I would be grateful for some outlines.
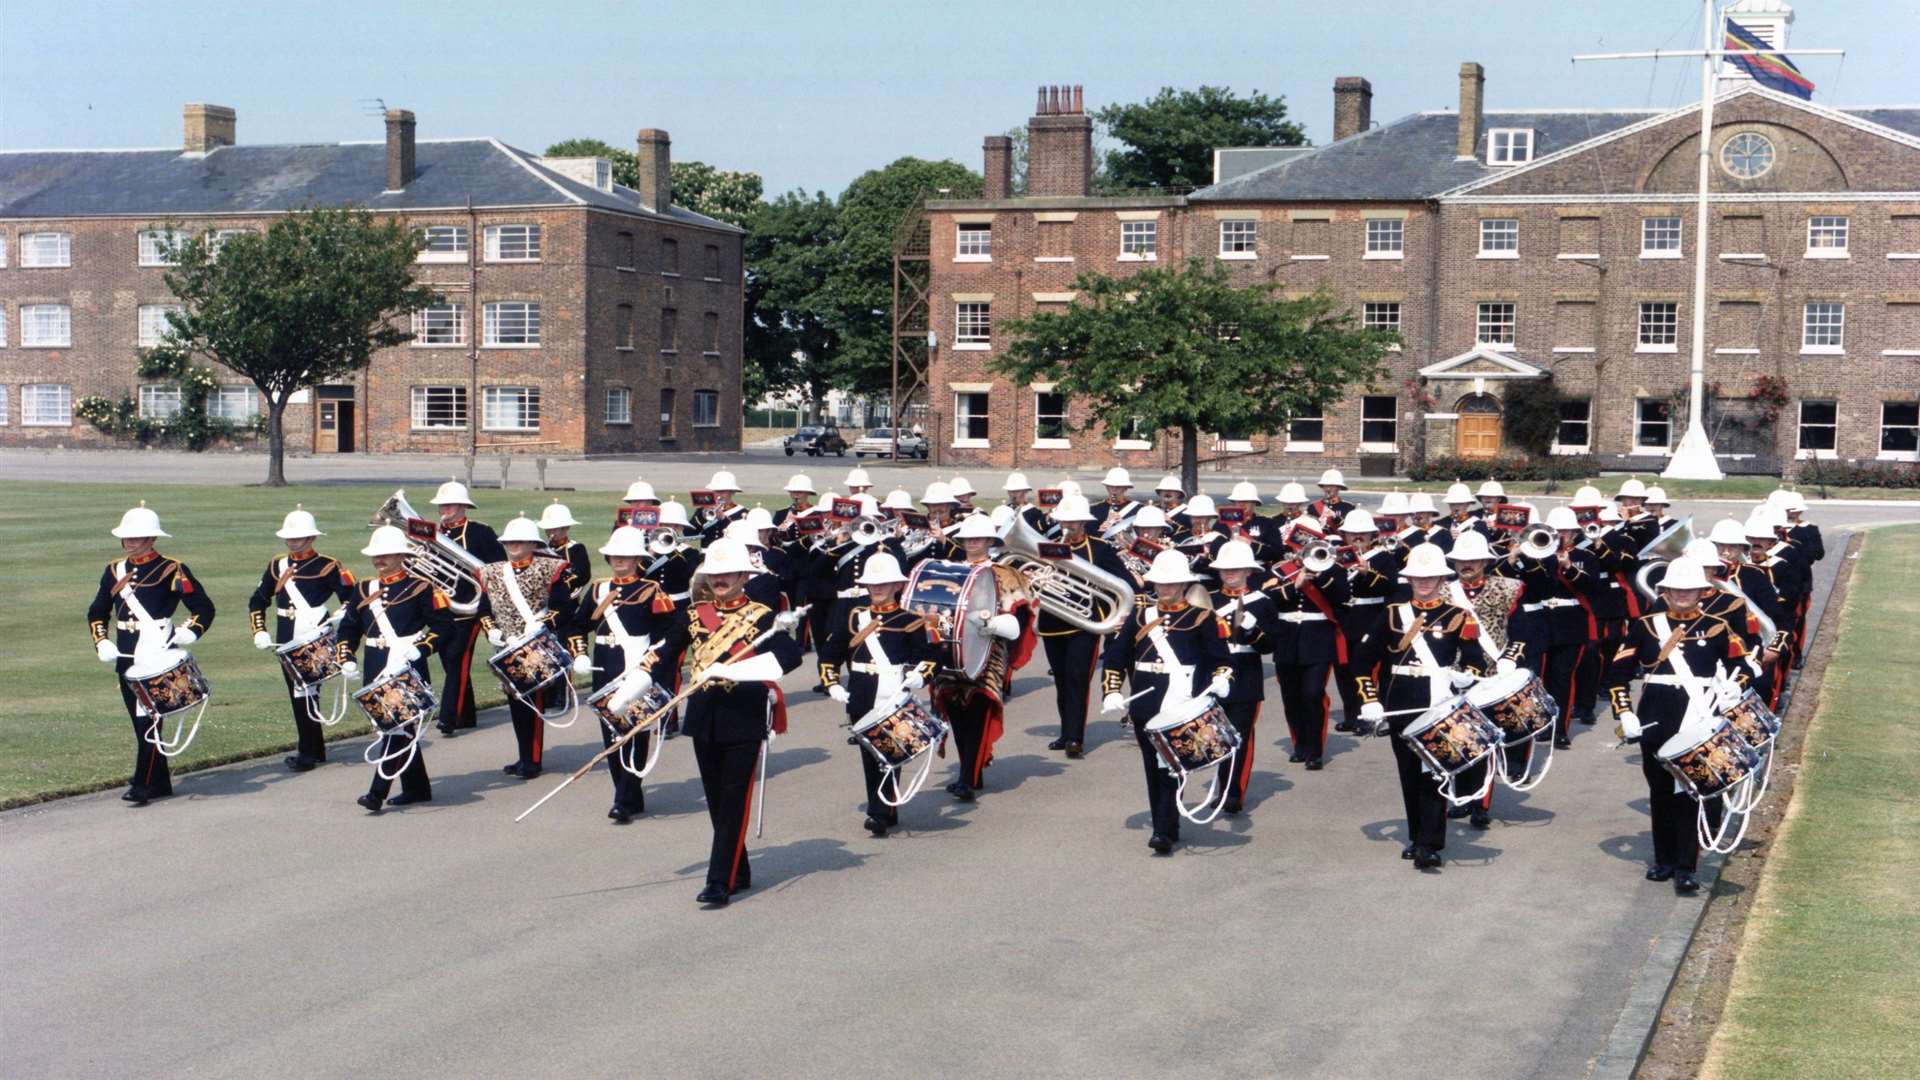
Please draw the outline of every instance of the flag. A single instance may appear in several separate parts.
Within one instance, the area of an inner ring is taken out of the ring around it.
[[[1785,55],[1754,52],[1752,55],[1728,55],[1727,60],[1738,67],[1763,87],[1810,101],[1814,86]],[[1770,49],[1769,45],[1750,30],[1729,19],[1725,22],[1724,49],[1730,52],[1748,52]]]

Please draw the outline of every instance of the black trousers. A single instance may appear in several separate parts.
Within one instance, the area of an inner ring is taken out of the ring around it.
[[[1541,749],[1539,738],[1534,738],[1515,746],[1496,749],[1494,754],[1504,754],[1507,776],[1518,777],[1523,775],[1531,763],[1533,754],[1547,752]],[[1493,755],[1489,755],[1480,763],[1463,770],[1456,779],[1456,791],[1476,790],[1486,780],[1486,770],[1493,767]],[[1497,779],[1495,783],[1489,786],[1486,794],[1473,805],[1482,810],[1490,810],[1494,794],[1501,786]]]
[[[1351,727],[1358,724],[1358,715],[1361,703],[1355,681],[1355,671],[1350,664],[1336,664],[1333,669],[1333,679],[1340,702],[1343,716],[1343,723]]]
[[[866,794],[866,815],[893,824],[898,824],[899,819],[898,808],[887,805],[878,795],[885,772],[874,756],[862,746],[858,748],[863,770]],[[893,796],[898,798],[898,791],[894,784],[888,784],[894,789]]]
[[[1578,716],[1593,716],[1599,689],[1599,683],[1606,664],[1626,637],[1626,620],[1604,619],[1597,622],[1599,637],[1583,650],[1577,667],[1572,709]]]
[[[1255,729],[1263,702],[1257,699],[1250,701],[1222,703],[1229,720],[1242,737],[1242,744],[1237,754],[1232,760],[1230,773],[1224,777],[1228,785],[1228,796],[1235,800],[1243,800],[1253,764],[1255,744]],[[1221,770],[1227,770],[1229,763],[1222,763]]]
[[[1144,732],[1149,720],[1136,718],[1133,727],[1144,765],[1147,791],[1153,833],[1178,840],[1181,819],[1176,808],[1177,782],[1172,773],[1162,766],[1160,756]]]
[[[986,760],[990,752],[985,743],[987,719],[993,705],[984,693],[973,693],[967,697],[965,703],[944,717],[951,727],[955,742],[961,782],[973,788],[981,787]]]
[[[455,620],[452,631],[443,649],[439,650],[444,678],[444,690],[439,703],[439,726],[444,729],[464,729],[478,726],[471,672],[473,654],[482,630],[476,618]]]
[[[168,760],[149,740],[149,734],[160,724],[157,718],[138,712],[137,700],[130,685],[121,677],[120,684],[124,704],[135,733],[136,749],[135,765],[129,788],[132,793],[159,796],[173,794]]]
[[[399,777],[402,793],[411,797],[426,798],[431,796],[431,786],[424,758],[424,749],[416,752]],[[401,753],[414,739],[410,728],[401,728],[379,737],[377,756]],[[369,791],[374,798],[384,800],[390,791],[391,781],[382,777],[380,769],[384,767],[391,773],[391,765],[375,767]]]
[[[1653,751],[1678,731],[1678,721],[1667,724],[1650,724],[1645,727],[1639,743],[1642,770],[1648,786],[1651,837],[1654,851],[1654,863],[1680,871],[1695,871],[1698,861],[1698,804],[1691,795],[1683,791],[1676,792],[1677,781],[1659,762]]]
[[[831,630],[837,599],[833,597],[814,599],[806,618],[809,630],[809,646],[817,654],[821,646],[826,640]]]
[[[1438,852],[1444,848],[1446,837],[1446,801],[1440,796],[1436,778],[1422,771],[1422,761],[1400,734],[1415,716],[1390,721],[1393,733],[1391,740],[1396,761],[1408,831],[1409,841],[1416,847]]]
[[[1068,742],[1083,743],[1085,739],[1089,693],[1101,639],[1096,635],[1076,630],[1070,633],[1042,638],[1052,675],[1061,723],[1061,738]]]
[[[1586,653],[1595,650],[1580,644],[1551,645],[1547,650],[1544,671],[1540,673],[1546,689],[1559,707],[1557,734],[1563,737],[1570,737],[1570,727],[1576,710],[1575,703],[1577,696],[1576,686],[1579,667]]]
[[[739,879],[749,875],[749,861],[745,846],[756,768],[764,741],[720,742],[694,737],[694,750],[713,831],[706,883],[732,890]]]
[[[1276,663],[1275,670],[1287,723],[1290,731],[1294,752],[1307,761],[1319,760],[1324,756],[1328,715],[1326,688],[1330,665],[1325,663],[1301,665]]]
[[[633,737],[623,751],[608,760],[614,795],[614,805],[630,814],[644,813],[644,798],[641,780],[619,764],[620,756],[629,756],[638,765],[643,765],[651,749],[651,741],[655,736],[651,732]],[[604,747],[610,747],[616,736],[604,722],[599,722]]]
[[[542,765],[545,724],[534,707],[522,702],[519,698],[508,695],[508,705],[518,750],[518,763],[523,771],[540,769]],[[557,684],[543,689],[532,696],[532,701],[544,709],[555,696],[554,691],[559,688]]]
[[[310,717],[309,704],[316,708],[320,705],[320,697],[304,698],[295,695],[292,677],[282,667],[283,679],[287,687],[297,739],[296,756],[315,762],[326,761],[326,750],[323,725]]]

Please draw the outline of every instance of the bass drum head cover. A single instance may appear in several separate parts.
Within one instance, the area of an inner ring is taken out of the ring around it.
[[[910,575],[903,594],[903,606],[927,618],[931,636],[947,654],[947,666],[962,671],[970,679],[977,678],[986,666],[992,641],[984,621],[977,616],[998,614],[997,587],[991,564],[973,564],[930,559],[919,564]]]

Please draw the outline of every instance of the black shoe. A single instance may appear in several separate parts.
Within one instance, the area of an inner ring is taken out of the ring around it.
[[[1449,820],[1457,820],[1467,818],[1474,810],[1469,804],[1448,806],[1445,817]]]
[[[1686,896],[1694,895],[1699,891],[1700,885],[1692,871],[1684,870],[1679,870],[1674,872],[1673,887],[1676,894]]]
[[[284,763],[289,770],[296,772],[311,771],[317,763],[312,760],[299,755],[293,755],[284,759]]]
[[[1243,810],[1242,800],[1239,798],[1230,797],[1225,800],[1222,812],[1229,816],[1238,816]]]
[[[886,837],[891,825],[888,821],[872,815],[868,815],[863,823],[865,828],[876,838]]]
[[[812,692],[818,694],[825,694],[828,692],[828,688],[822,683],[816,683],[812,688]]]
[[[1344,719],[1333,726],[1333,730],[1340,733],[1354,733],[1356,729],[1348,720]]]
[[[726,888],[719,884],[709,883],[696,897],[697,903],[711,907],[723,907],[728,904],[730,895]]]
[[[1409,844],[1404,846],[1400,855],[1401,859],[1406,860],[1413,860],[1415,857],[1415,849],[1413,845]]]
[[[1489,828],[1491,824],[1490,814],[1486,809],[1474,808],[1471,814],[1470,823],[1472,828],[1484,830]]]
[[[1420,848],[1416,848],[1413,857],[1414,868],[1418,870],[1439,869],[1443,862],[1441,855],[1435,852]]]
[[[382,799],[371,794],[364,794],[356,800],[357,804],[375,814],[380,813],[382,806]]]
[[[1068,741],[1064,737],[1057,738],[1049,743],[1047,749],[1054,751],[1061,751],[1066,749],[1068,745]]]
[[[532,780],[541,776],[544,771],[543,767],[538,765],[520,767],[518,774],[522,780]]]
[[[975,801],[976,797],[975,789],[965,783],[956,781],[947,788],[957,801],[968,803]]]
[[[415,795],[403,792],[387,799],[387,804],[391,806],[402,806],[433,801],[431,794]]]
[[[1562,735],[1554,738],[1554,747],[1557,749],[1567,749],[1571,748],[1572,744],[1570,737]]]
[[[1156,855],[1167,855],[1172,850],[1174,841],[1164,834],[1156,833],[1149,838],[1148,846]]]
[[[144,789],[131,788],[120,796],[122,800],[137,806],[145,806],[149,801],[149,795]]]
[[[1306,761],[1305,768],[1308,771],[1320,771],[1325,767],[1325,763],[1323,759],[1317,757]]]
[[[1592,712],[1584,712],[1576,715],[1576,718],[1579,723],[1590,726],[1596,724],[1596,718]]]
[[[443,736],[447,738],[455,737],[456,733],[456,729],[453,725],[442,723],[435,725],[437,731]]]
[[[1064,750],[1066,757],[1070,759],[1081,759],[1084,754],[1083,744],[1077,741],[1066,743]]]
[[[522,776],[522,770],[521,765],[517,761],[506,765],[501,770],[504,775],[513,776]]]
[[[1672,879],[1674,875],[1673,868],[1663,864],[1653,864],[1645,871],[1645,879],[1652,882],[1664,882]]]
[[[631,823],[631,814],[622,806],[616,804],[608,810],[607,817],[617,824],[625,825]]]
[[[1305,759],[1299,752],[1294,752],[1289,755],[1288,761],[1291,763],[1302,763]]]

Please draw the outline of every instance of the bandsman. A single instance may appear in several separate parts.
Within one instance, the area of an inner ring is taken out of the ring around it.
[[[1224,780],[1228,787],[1222,810],[1230,816],[1241,814],[1255,754],[1256,728],[1264,698],[1261,655],[1271,652],[1283,629],[1280,613],[1272,595],[1257,586],[1252,577],[1266,571],[1246,541],[1232,540],[1223,545],[1214,566],[1221,583],[1211,593],[1212,606],[1227,630],[1228,662],[1232,675],[1228,692],[1219,699],[1227,717],[1242,737],[1241,751]]]
[[[1024,576],[1009,567],[991,566],[996,588],[997,609],[987,614],[988,657],[978,676],[971,677],[962,669],[944,665],[936,672],[931,703],[951,727],[957,750],[959,776],[946,789],[958,801],[971,802],[984,784],[984,769],[992,761],[993,747],[1004,731],[1004,703],[1013,672],[1027,664],[1035,645],[1035,607]],[[962,522],[956,533],[967,565],[989,566],[998,531],[988,518],[977,514]]]
[[[1327,679],[1335,666],[1349,666],[1348,646],[1337,620],[1337,608],[1351,598],[1349,574],[1326,547],[1323,561],[1307,561],[1321,551],[1305,552],[1275,565],[1272,578],[1261,587],[1272,598],[1279,624],[1272,639],[1271,652],[1292,747],[1289,762],[1303,763],[1308,771],[1318,771],[1324,767],[1328,718]]]
[[[482,567],[478,620],[490,646],[495,650],[529,639],[548,626],[562,628],[572,619],[574,602],[571,567],[565,559],[540,553],[541,537],[536,523],[522,515],[510,522],[500,537],[506,558]],[[509,693],[507,703],[518,750],[517,758],[503,767],[502,773],[528,781],[542,774],[545,724],[543,711],[555,696],[556,686],[549,686],[535,693],[530,701]]]
[[[339,648],[344,677],[351,678],[359,671],[352,657],[361,649],[369,686],[411,668],[423,683],[432,683],[427,660],[454,631],[450,600],[429,582],[410,574],[405,565],[410,549],[405,535],[395,526],[382,526],[374,531],[362,553],[371,559],[374,574],[356,584],[354,598],[340,624]],[[432,789],[420,740],[424,715],[411,723],[403,723],[377,735],[369,756],[375,761],[369,790],[356,801],[371,813],[378,814],[386,805],[399,806],[431,801]],[[405,760],[398,774],[401,792],[388,799],[393,777],[385,766],[395,760]]]
[[[312,514],[297,506],[285,519],[275,535],[285,542],[286,554],[270,561],[249,601],[249,619],[255,648],[265,651],[306,638],[333,617],[344,617],[345,606],[355,599],[352,571],[314,549],[315,540],[322,535]],[[324,732],[318,713],[318,687],[296,689],[293,677],[282,667],[296,731],[296,753],[284,759],[287,767],[296,772],[308,771],[327,759]],[[339,616],[329,615],[328,598],[337,599]],[[268,631],[268,613],[274,616],[273,630]]]
[[[1051,671],[1061,728],[1059,737],[1049,743],[1049,750],[1063,751],[1068,758],[1080,758],[1084,751],[1088,698],[1100,649],[1100,637],[1047,611],[1041,610],[1037,632],[1043,644]],[[1126,581],[1128,573],[1111,544],[1086,532],[1094,517],[1083,495],[1064,496],[1052,515],[1062,529],[1059,542],[1067,548],[1069,558],[1081,559]]]
[[[1337,531],[1345,515],[1356,509],[1356,505],[1344,498],[1347,487],[1341,470],[1330,468],[1323,472],[1317,484],[1323,495],[1309,506],[1308,512],[1320,522],[1323,534],[1331,537]]]
[[[727,526],[744,514],[745,509],[733,500],[741,490],[731,471],[719,470],[714,473],[707,486],[715,498],[713,506],[696,508],[691,521],[700,539],[703,548],[723,535]]]
[[[592,560],[585,545],[570,538],[570,529],[581,524],[571,516],[570,509],[556,499],[543,509],[538,525],[545,537],[548,550],[568,563],[569,587],[577,590],[584,587],[592,578]]]
[[[445,683],[440,703],[438,730],[448,737],[477,726],[477,713],[471,675],[472,656],[481,633],[477,612],[479,599],[478,588],[464,583],[448,598],[451,622],[439,651]],[[475,505],[465,485],[451,479],[439,487],[432,501],[439,515],[438,530],[483,564],[503,561],[507,556],[492,528],[467,516]]]

